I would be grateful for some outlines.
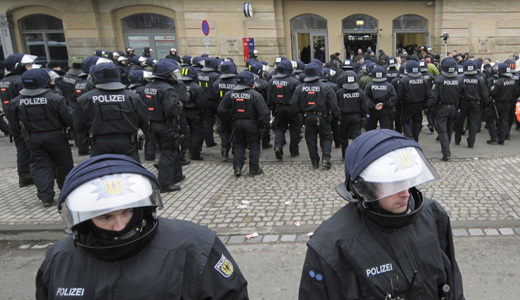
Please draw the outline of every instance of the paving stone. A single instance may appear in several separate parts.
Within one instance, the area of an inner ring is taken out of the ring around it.
[[[263,239],[263,242],[266,243],[273,243],[278,241],[279,235],[265,235]]]
[[[497,230],[494,228],[487,228],[485,229],[484,230],[485,234],[491,236],[498,236],[499,234],[498,230]]]
[[[309,236],[306,234],[301,234],[300,236],[299,234],[296,240],[298,242],[308,242],[309,240]]]
[[[228,244],[240,244],[244,242],[245,238],[245,236],[231,236],[228,241]]]
[[[296,239],[296,235],[282,235],[280,239],[283,242],[294,242]]]
[[[499,228],[500,233],[503,235],[513,235],[515,234],[512,228]]]
[[[475,228],[470,228],[469,231],[470,235],[473,236],[483,236],[484,234],[485,233],[481,230],[483,229]]]
[[[467,233],[466,229],[453,229],[452,231],[454,236],[468,236],[468,231]]]

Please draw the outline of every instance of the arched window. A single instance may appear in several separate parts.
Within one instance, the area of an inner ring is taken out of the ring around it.
[[[346,53],[346,57],[353,59],[357,53],[358,55],[361,48],[362,53],[366,53],[370,49],[375,55],[379,49],[379,39],[378,20],[368,15],[359,14],[349,16],[342,20],[342,29],[344,46]]]
[[[428,29],[428,20],[422,17],[415,15],[403,15],[393,20],[393,29],[396,30],[402,30],[413,31],[417,30],[422,31],[427,31]]]
[[[163,58],[169,53],[169,49],[173,47],[177,48],[175,25],[174,19],[162,15],[150,13],[145,13],[141,14],[137,14],[126,17],[121,20],[125,40],[127,47],[133,47],[136,55],[140,55],[144,47],[151,47],[155,52],[151,55],[157,58]]]
[[[327,21],[326,19],[316,15],[307,14],[305,15],[301,15],[292,19],[291,22],[291,30],[319,30],[321,29],[326,30],[327,28]]]
[[[343,19],[342,23],[342,27],[344,31],[351,31],[372,30],[377,30],[378,28],[378,20],[370,16],[361,14],[356,14],[358,15],[353,15]]]
[[[416,53],[420,53],[420,46],[428,47],[429,43],[428,20],[418,15],[403,15],[393,19],[393,34],[394,46],[397,53],[403,49],[405,49],[409,54]]]
[[[324,18],[317,15],[310,14],[300,15],[290,20],[291,27],[293,60],[301,60],[305,63],[309,63],[312,59],[316,58],[320,60],[324,63],[326,62],[328,50],[327,31],[327,20]]]
[[[41,14],[36,14],[25,17],[19,21],[24,47],[24,52],[27,53],[38,56],[36,63],[43,65],[50,61],[59,61],[63,68],[67,65],[68,57],[66,44],[62,21],[59,19],[52,16]]]

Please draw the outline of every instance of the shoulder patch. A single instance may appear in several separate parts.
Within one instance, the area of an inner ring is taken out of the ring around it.
[[[216,264],[214,267],[214,269],[220,273],[223,277],[228,278],[233,274],[234,268],[233,270],[233,265],[230,260],[228,260],[223,253],[220,259]]]

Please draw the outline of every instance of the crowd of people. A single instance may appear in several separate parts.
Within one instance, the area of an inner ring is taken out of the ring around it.
[[[440,63],[441,73],[433,77],[428,61],[388,57],[384,64],[362,59],[341,61],[338,56],[326,66],[318,59],[306,64],[279,56],[272,67],[253,55],[242,72],[231,58],[222,59],[207,55],[179,57],[175,48],[164,59],[153,59],[151,48],[145,48],[142,55],[134,56],[130,47],[125,54],[98,50],[93,56],[72,58],[66,75],[51,64],[45,68],[34,68],[34,56],[14,53],[5,59],[6,76],[0,81],[0,98],[9,123],[3,123],[16,144],[19,186],[36,185],[37,195],[45,208],[54,204],[54,179],[60,189],[58,208],[70,237],[56,243],[49,249],[36,277],[36,299],[52,299],[64,296],[125,299],[132,298],[247,299],[247,282],[231,255],[213,231],[193,223],[159,218],[156,211],[162,207],[161,193],[180,191],[180,182],[186,178],[181,169],[192,160],[203,160],[203,146],[215,147],[214,131],[220,136],[222,160],[227,161],[232,154],[234,176],[240,176],[249,150],[249,176],[261,175],[260,150],[273,148],[271,134],[274,130],[274,152],[277,159],[283,160],[288,129],[290,157],[298,157],[300,140],[304,137],[312,168],[331,169],[331,148],[341,146],[345,165],[345,180],[335,188],[349,203],[319,228],[309,243],[300,283],[299,299],[357,299],[364,298],[407,299],[464,299],[461,275],[455,258],[449,216],[438,203],[422,196],[416,185],[440,178],[423,154],[418,142],[425,110],[439,136],[445,160],[449,159],[449,144],[454,118],[467,110],[469,117],[468,147],[475,131],[473,110],[483,105],[495,105],[497,116],[485,120],[491,133],[496,123],[499,131],[489,142],[504,143],[511,103],[518,92],[508,64],[499,64],[486,82],[476,60],[466,60],[460,75],[454,58],[446,58]],[[79,154],[92,157],[74,167],[70,140],[74,140]],[[143,149],[145,160],[154,161],[157,177],[142,166],[138,151]],[[460,138],[463,120],[458,120],[456,137]],[[95,276],[78,276],[79,272],[104,276],[100,282]]]

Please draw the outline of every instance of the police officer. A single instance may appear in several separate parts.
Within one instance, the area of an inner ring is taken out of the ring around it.
[[[441,146],[441,150],[443,154],[442,161],[448,161],[451,155],[450,146],[451,136],[453,132],[453,126],[456,116],[457,108],[463,92],[462,79],[457,76],[457,63],[453,58],[447,57],[441,63],[441,73],[434,79],[434,83],[432,89],[431,98],[426,105],[435,111],[436,128]]]
[[[186,55],[182,57],[181,60],[180,66],[182,67],[191,66],[192,61],[192,57],[188,55]]]
[[[491,87],[489,94],[492,100],[487,115],[487,119],[486,121],[491,139],[486,142],[489,144],[496,145],[497,143],[504,146],[504,141],[507,133],[510,129],[509,125],[510,109],[511,103],[516,101],[516,97],[518,92],[515,81],[512,77],[509,65],[501,62],[498,66],[498,78]],[[497,125],[495,128],[495,121]]]
[[[304,114],[305,138],[310,158],[314,168],[319,168],[320,158],[318,153],[317,138],[319,134],[322,153],[322,167],[329,170],[332,166],[330,161],[331,157],[332,140],[331,123],[332,114],[338,115],[340,111],[338,105],[335,93],[330,86],[320,81],[322,66],[311,62],[306,68],[305,72],[306,76],[303,83],[296,88],[291,101],[294,111]]]
[[[411,60],[406,63],[407,75],[400,81],[397,100],[402,106],[402,113],[401,118],[404,136],[417,142],[419,141],[419,135],[422,129],[423,111],[430,96],[431,87],[427,80],[423,76],[420,71],[420,67],[418,62],[414,60]]]
[[[145,85],[148,83],[147,78],[151,76],[150,72],[139,70],[132,70],[129,74],[129,84],[127,87],[128,90],[133,92],[137,94],[145,106],[149,104],[143,101]],[[158,150],[157,143],[152,133],[150,128],[145,129],[141,129],[144,135],[144,159],[147,161],[156,161],[156,154],[158,155],[159,151]],[[138,141],[141,143],[142,141]]]
[[[433,85],[434,77],[437,75],[433,75],[430,70],[433,68],[436,70],[435,66],[433,64],[429,63],[425,60],[418,60],[420,71],[424,80],[426,80],[431,88]],[[434,124],[435,122],[434,117],[432,111],[425,107],[424,112],[427,118],[429,131],[432,133],[434,132]],[[436,73],[437,73],[438,76],[438,70]]]
[[[94,87],[93,83],[87,79],[88,72],[82,72],[82,62],[85,60],[80,57],[72,57],[69,64],[70,68],[68,72],[62,77],[61,84],[63,95],[66,99],[68,104],[73,112],[77,104],[77,98],[89,90],[93,89]],[[73,137],[78,149],[78,156],[90,155],[90,147],[86,141],[86,137],[81,137],[76,130],[73,130]]]
[[[469,131],[467,139],[468,147],[473,149],[477,131],[480,124],[480,112],[481,102],[487,101],[489,95],[483,79],[478,74],[478,65],[475,60],[467,60],[464,64],[464,74],[462,78],[463,90],[463,96],[459,105],[459,113],[456,120],[455,129],[455,144],[459,145],[460,143],[464,125],[464,121],[468,118],[468,127]]]
[[[403,132],[401,118],[403,111],[402,103],[398,102],[397,103],[397,99],[391,114],[393,122],[392,122],[394,126],[393,125],[394,130],[400,133],[402,133]],[[397,94],[397,92],[402,79],[406,77],[406,66],[407,62],[402,63],[399,68],[399,73],[397,77],[392,79],[391,83],[393,87]]]
[[[187,66],[182,69],[182,75],[179,79],[185,83],[187,97],[184,103],[183,101],[183,111],[185,118],[186,118],[190,133],[189,145],[190,159],[193,160],[203,160],[201,153],[204,140],[204,135],[203,114],[204,110],[207,106],[207,98],[202,88],[197,83],[198,73],[194,67]]]
[[[167,192],[180,190],[181,188],[177,183],[185,179],[179,158],[178,147],[180,140],[179,123],[182,113],[182,104],[179,99],[179,90],[177,86],[177,76],[174,71],[179,69],[174,61],[167,59],[162,59],[154,65],[154,69],[149,83],[145,86],[145,93],[142,99],[147,105],[149,114],[150,128],[159,146],[161,153],[158,165],[158,178],[160,185],[161,192]]]
[[[36,276],[36,299],[72,298],[97,299],[213,299],[218,300],[231,299],[248,300],[247,283],[238,266],[214,231],[190,222],[157,217],[157,210],[163,207],[157,178],[142,166],[131,159],[122,155],[107,154],[91,158],[77,165],[68,176],[59,199],[58,207],[67,230],[71,235],[55,243],[49,248]]]
[[[219,115],[227,115],[232,120],[234,133],[233,142],[234,159],[233,163],[234,173],[236,177],[241,176],[245,158],[245,154],[246,148],[249,148],[249,176],[253,177],[264,173],[259,164],[260,150],[260,131],[263,127],[268,126],[269,120],[269,110],[261,94],[253,89],[254,79],[254,74],[249,71],[242,71],[236,77],[236,85],[234,89],[225,94],[218,108]]]
[[[177,49],[172,47],[172,48],[169,49],[169,54],[164,58],[167,58],[172,59],[176,61],[180,64],[182,60],[181,61],[181,57],[177,54]]]
[[[365,94],[369,100],[368,102],[369,112],[369,117],[366,123],[366,131],[376,129],[378,121],[381,129],[392,129],[391,116],[392,110],[397,99],[396,91],[392,85],[387,80],[385,67],[377,66],[372,69],[371,74],[372,81],[368,82],[364,90]]]
[[[368,105],[366,97],[363,91],[359,87],[357,75],[353,71],[349,70],[343,73],[338,79],[338,83],[342,87],[336,92],[338,104],[341,111],[340,122],[340,136],[342,151],[342,157],[345,158],[345,151],[349,145],[348,142],[350,136],[353,140],[361,135],[362,118],[365,118],[368,113]]]
[[[364,90],[367,84],[372,81],[372,70],[378,65],[371,60],[367,60],[362,66],[362,70],[359,75],[360,79],[359,84],[361,89]]]
[[[267,105],[267,92],[269,84],[264,77],[264,66],[261,62],[253,61],[249,67],[249,71],[251,71],[255,76],[253,88],[262,95]],[[274,146],[270,143],[271,139],[270,135],[271,129],[273,125],[269,124],[270,125],[264,127],[261,133],[261,137],[262,149],[268,149]],[[271,119],[271,116],[268,117]]]
[[[204,58],[204,66],[198,74],[198,83],[204,90],[208,99],[208,107],[205,113],[204,120],[204,139],[207,147],[212,147],[217,145],[214,140],[213,133],[213,127],[216,121],[218,103],[218,99],[215,98],[215,92],[213,89],[213,83],[217,80],[220,75],[217,73],[218,61],[216,58],[210,57]]]
[[[32,68],[32,63],[34,63],[36,56],[21,54],[11,54],[4,60],[4,66],[6,70],[5,77],[0,82],[0,98],[2,102],[3,110],[9,122],[10,128],[13,124],[11,121],[10,102],[19,95],[19,91],[23,88],[21,79],[22,73],[28,69]],[[17,169],[19,181],[19,187],[24,187],[33,184],[33,179],[31,178],[30,165],[31,156],[27,146],[26,142],[20,134],[14,134],[11,127],[10,130],[16,147],[17,155]]]
[[[396,58],[394,57],[389,57],[387,63],[388,63],[387,70],[387,77],[389,82],[390,82],[397,77],[398,77],[399,73],[399,65]]]
[[[213,90],[215,94],[212,98],[217,99],[217,105],[221,105],[220,104],[226,93],[230,91],[235,88],[236,84],[236,80],[237,70],[236,65],[231,61],[224,61],[220,66],[220,74],[219,78],[214,81],[212,90]],[[231,149],[232,129],[232,121],[229,117],[229,115],[220,115],[219,113],[220,125],[218,128],[218,132],[220,133],[221,141],[221,156],[223,161],[226,162],[228,159],[229,153]]]
[[[110,63],[101,63],[94,66],[90,74],[96,88],[84,94],[78,98],[78,103],[74,112],[74,126],[79,133],[83,135],[90,132],[91,156],[107,153],[114,153],[127,155],[139,162],[137,133],[139,128],[148,128],[146,109],[135,93],[125,90],[126,86],[121,83],[117,67]]]
[[[455,256],[454,245],[449,216],[439,203],[424,196],[415,186],[440,178],[424,156],[418,144],[394,131],[386,129],[379,129],[364,133],[347,148],[345,158],[345,180],[336,187],[337,193],[350,202],[318,227],[309,242],[300,282],[299,299],[447,299],[464,300],[462,277]]]
[[[289,150],[291,157],[295,157],[299,155],[300,130],[301,126],[299,115],[291,108],[291,100],[295,89],[301,82],[292,75],[293,71],[293,67],[290,61],[284,60],[276,65],[277,74],[273,76],[268,85],[267,96],[267,105],[273,110],[275,129],[275,138],[274,151],[277,159],[283,159],[283,146],[285,143],[285,133],[289,128],[290,138]]]
[[[149,47],[144,47],[142,55],[143,56],[147,58],[151,58],[152,56],[153,49],[152,49]]]
[[[126,54],[124,55],[129,59],[127,60],[131,60],[134,56],[137,56],[134,53],[134,49],[132,47],[128,47],[126,50]]]
[[[49,90],[50,77],[48,73],[41,69],[34,69],[26,72],[21,76],[23,87],[19,96],[11,101],[12,121],[12,127],[15,135],[23,134],[31,155],[31,174],[37,189],[37,196],[42,201],[44,208],[52,205],[54,201],[54,178],[56,177],[58,187],[62,189],[65,178],[74,165],[70,147],[64,133],[65,128],[72,126],[72,118],[71,111],[67,105],[65,98],[54,93]]]

